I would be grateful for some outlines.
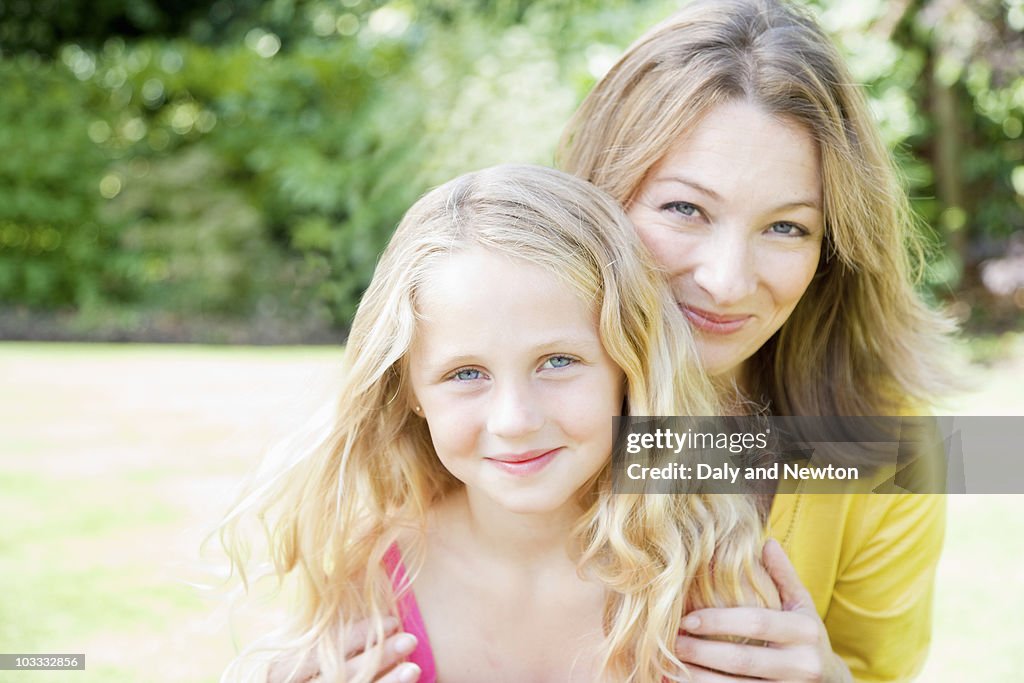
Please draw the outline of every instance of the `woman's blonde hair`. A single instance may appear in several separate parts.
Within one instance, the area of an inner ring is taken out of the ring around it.
[[[559,167],[596,184],[628,207],[649,172],[680,139],[717,105],[736,100],[754,103],[767,112],[799,125],[815,140],[820,156],[826,231],[818,272],[787,322],[751,359],[748,390],[754,398],[769,400],[772,413],[787,415],[894,415],[946,388],[945,336],[953,326],[928,308],[913,289],[925,266],[925,247],[892,161],[872,119],[861,88],[855,84],[833,44],[809,15],[780,0],[706,0],[693,3],[640,37],[588,95],[565,130],[559,152]]]
[[[284,468],[258,479],[227,518],[222,539],[234,565],[244,572],[245,554],[237,542],[238,521],[253,512],[266,522],[275,573],[280,580],[294,572],[302,590],[302,611],[266,645],[282,653],[314,652],[326,681],[344,676],[339,654],[348,623],[369,618],[372,627],[364,645],[383,641],[383,617],[395,613],[395,590],[382,558],[401,537],[403,558],[413,577],[423,562],[426,513],[433,503],[460,485],[436,458],[425,420],[413,413],[405,362],[416,332],[418,292],[437,261],[461,249],[479,247],[537,264],[556,275],[595,308],[602,345],[627,377],[626,405],[632,415],[714,415],[717,410],[713,389],[698,368],[696,352],[681,313],[618,203],[587,182],[551,169],[527,166],[500,166],[459,177],[425,195],[406,214],[387,247],[355,316],[345,356],[346,374],[331,433],[318,449],[299,454]],[[580,574],[607,586],[602,670],[615,681],[685,680],[685,668],[672,652],[680,620],[687,610],[711,605],[774,604],[774,597],[759,563],[763,531],[753,501],[736,495],[613,495],[609,463],[579,495],[583,513],[573,533]],[[371,657],[380,657],[379,647],[370,647]],[[352,680],[371,680],[365,671]]]

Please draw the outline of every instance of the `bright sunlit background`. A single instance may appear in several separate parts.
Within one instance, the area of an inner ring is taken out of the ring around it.
[[[0,572],[6,587],[0,599],[0,651],[85,652],[88,658],[85,672],[0,672],[0,682],[214,682],[234,652],[225,592],[199,590],[191,584],[215,584],[223,561],[214,544],[201,558],[199,545],[227,508],[240,481],[274,442],[302,425],[314,410],[332,399],[341,351],[338,347],[258,349],[221,347],[0,344],[0,435]],[[1024,496],[950,496],[948,537],[938,576],[934,643],[923,681],[943,683],[1016,681],[1021,673],[1019,637],[1024,630]],[[1023,414],[1024,334],[1006,338],[1016,346],[1006,359],[974,368],[984,390],[957,398],[956,414]],[[261,612],[252,608],[235,619],[235,631],[243,641],[259,632],[253,621]]]
[[[216,580],[216,545],[202,558],[198,546],[226,509],[237,485],[268,448],[330,398],[346,326],[379,252],[402,213],[426,189],[466,170],[504,161],[551,163],[555,142],[576,104],[631,40],[678,5],[672,1],[582,0],[122,0],[50,2],[4,0],[0,2],[0,336],[0,578],[0,652],[86,652],[87,670],[74,673],[0,673],[2,681],[215,681],[234,651],[224,596],[192,585]],[[1016,0],[807,0],[863,82],[934,247],[922,291],[962,321],[975,391],[939,408],[949,414],[1024,415],[1024,4]],[[935,641],[924,681],[1016,681],[1024,675],[1018,640],[1024,624],[1024,496],[951,496],[948,541],[939,571]],[[82,341],[197,342],[222,346],[89,345]],[[257,630],[252,616],[235,620],[241,638]],[[246,347],[249,343],[325,346]]]

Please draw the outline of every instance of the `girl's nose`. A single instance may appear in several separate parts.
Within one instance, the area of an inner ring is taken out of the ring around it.
[[[512,382],[495,387],[487,422],[487,428],[493,434],[504,438],[511,439],[529,434],[539,429],[544,424],[544,417],[539,402],[529,390],[528,385]]]

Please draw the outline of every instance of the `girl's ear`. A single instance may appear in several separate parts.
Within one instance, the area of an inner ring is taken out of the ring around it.
[[[414,394],[410,393],[408,399],[408,406],[411,411],[419,417],[423,417],[423,411],[419,401]]]

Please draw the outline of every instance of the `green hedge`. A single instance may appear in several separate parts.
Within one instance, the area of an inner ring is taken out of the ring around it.
[[[169,24],[159,2],[152,4],[149,35],[141,14],[124,38],[111,0],[106,22],[81,39],[52,46],[52,57],[30,48],[0,57],[0,304],[37,310],[72,310],[97,317],[110,310],[153,311],[177,315],[314,320],[345,327],[385,242],[405,209],[426,189],[466,170],[504,161],[550,162],[555,141],[579,99],[630,39],[670,11],[674,2],[518,1],[331,2],[312,0],[243,1],[233,16],[220,1],[205,13],[191,4],[192,23]],[[978,51],[946,62],[967,131],[959,169],[967,200],[951,212],[937,194],[934,167],[935,128],[925,81],[947,36],[942,21],[907,16],[882,37],[864,29],[886,16],[886,3],[867,1],[863,14],[840,13],[841,2],[816,2],[828,27],[838,33],[861,79],[870,85],[889,143],[898,150],[920,211],[937,236],[964,229],[970,246],[984,245],[1024,226],[1021,175],[1024,78],[1005,68],[978,71],[993,56]],[[940,287],[955,286],[958,271],[939,250],[932,279]],[[1011,8],[999,8],[1003,27],[1017,20]],[[1019,60],[1024,51],[1008,37],[1009,55]],[[18,27],[0,15],[0,32]],[[54,37],[72,31],[66,19]]]

